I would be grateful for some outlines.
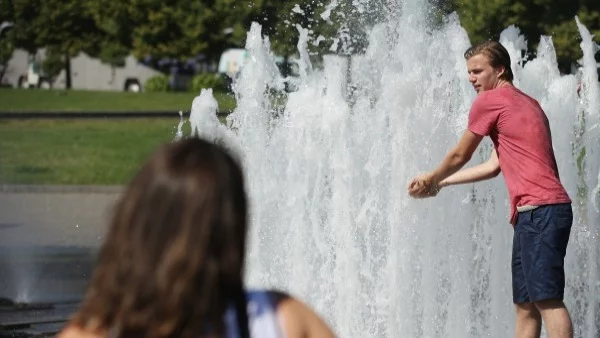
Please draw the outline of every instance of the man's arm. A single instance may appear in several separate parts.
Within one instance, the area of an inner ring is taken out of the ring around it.
[[[456,172],[470,160],[472,155],[483,138],[484,137],[467,130],[463,134],[457,145],[450,151],[446,155],[439,166],[431,172],[422,176],[413,179],[409,186],[409,194],[413,197],[426,197],[435,196],[439,190],[439,183],[443,180]]]
[[[468,130],[463,133],[463,135],[457,145],[445,156],[441,164],[435,170],[430,173],[432,183],[437,184],[443,180],[456,172],[466,164],[471,159],[472,155],[483,138],[483,136],[478,135]]]
[[[489,159],[485,162],[476,166],[467,169],[461,170],[448,177],[440,182],[438,186],[443,187],[453,185],[476,182],[489,179],[498,176],[501,170],[495,148],[491,153]]]

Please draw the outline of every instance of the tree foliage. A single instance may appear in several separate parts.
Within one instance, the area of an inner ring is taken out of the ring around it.
[[[65,61],[63,55],[60,53],[56,53],[49,49],[47,51],[43,61],[41,63],[41,68],[43,73],[47,78],[51,86],[53,86],[56,79],[60,73],[65,67]]]
[[[511,25],[519,27],[528,40],[529,50],[534,51],[541,35],[551,36],[557,51],[557,56],[560,68],[567,73],[571,63],[581,58],[582,54],[579,44],[581,40],[575,21],[576,14],[583,24],[596,36],[600,36],[600,1],[594,0],[456,0],[455,4],[445,10],[457,10],[463,26],[467,31],[472,42],[498,38],[503,29]]]
[[[265,0],[206,0],[207,8],[203,18],[203,22],[206,29],[201,38],[208,43],[204,52],[209,60],[217,60],[224,49],[229,48],[243,48],[246,40],[246,35],[253,21],[265,24]]]
[[[124,66],[126,57],[131,53],[132,41],[132,22],[127,15],[126,9],[127,3],[123,2],[102,0],[85,1],[85,9],[93,19],[97,28],[101,31],[102,38],[88,50],[88,53],[100,59],[100,61],[113,67],[120,67]]]
[[[4,39],[0,35],[0,84],[2,84],[3,78],[7,70],[7,66],[12,56],[14,50],[14,46],[12,43],[11,39],[6,38]]]
[[[309,30],[309,40],[308,49],[311,54],[320,54],[335,53],[343,55],[359,54],[364,52],[367,46],[367,33],[373,25],[385,18],[387,0],[354,1],[346,0],[316,1],[288,1],[266,0],[263,11],[265,25],[263,32],[271,38],[272,46],[275,52],[281,55],[292,55],[297,53],[297,45],[299,38],[298,26]]]

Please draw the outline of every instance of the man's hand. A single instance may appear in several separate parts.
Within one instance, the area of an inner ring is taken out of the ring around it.
[[[441,188],[438,183],[434,182],[433,178],[431,174],[427,174],[414,178],[409,185],[408,190],[410,196],[414,198],[422,198],[433,197],[437,195]]]
[[[466,130],[456,146],[446,154],[440,165],[433,171],[425,175],[417,177],[409,184],[408,191],[410,196],[414,198],[423,198],[436,196],[441,187],[439,182],[443,181],[445,185],[449,183],[443,180],[455,173],[469,161],[473,153],[483,138],[483,136],[474,133],[468,130]]]

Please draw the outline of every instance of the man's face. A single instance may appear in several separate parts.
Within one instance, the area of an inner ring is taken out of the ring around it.
[[[500,81],[500,76],[504,71],[502,67],[494,69],[490,64],[487,57],[482,54],[476,54],[467,60],[467,64],[469,79],[477,93],[493,89],[497,86]]]

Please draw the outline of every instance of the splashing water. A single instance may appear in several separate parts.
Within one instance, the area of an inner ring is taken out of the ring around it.
[[[290,93],[283,114],[277,114],[267,93],[269,88],[281,89],[284,81],[277,71],[267,39],[261,38],[259,24],[252,25],[246,45],[250,58],[234,85],[238,106],[228,119],[230,130],[215,122],[211,95],[203,93],[194,102],[190,121],[201,136],[217,139],[239,150],[246,170],[251,206],[251,227],[248,281],[251,286],[283,288],[309,302],[344,337],[502,337],[512,335],[514,324],[510,274],[512,229],[508,224],[508,198],[502,177],[473,185],[446,188],[435,199],[412,200],[405,191],[410,178],[435,166],[458,139],[466,125],[468,111],[475,95],[467,79],[463,53],[471,44],[456,15],[449,16],[440,30],[427,27],[423,7],[415,0],[389,15],[390,19],[372,28],[366,53],[351,59],[326,55],[323,70],[313,69],[305,49],[308,37],[300,28],[301,83],[297,92]],[[516,27],[507,28],[500,39],[513,57],[515,84],[540,102],[549,117],[561,178],[574,202],[575,220],[566,260],[567,286],[565,300],[572,313],[577,337],[596,337],[600,320],[600,240],[599,233],[600,115],[600,91],[595,75],[594,45],[588,30],[578,22],[584,54],[583,91],[578,98],[576,76],[560,76],[551,39],[542,36],[535,59],[523,64],[520,56],[527,43]],[[471,162],[478,163],[488,158],[492,145],[487,139]],[[346,82],[353,86],[353,105],[348,105]]]
[[[179,111],[180,120],[176,129],[174,140],[180,140],[182,137],[183,139],[183,126],[185,123],[185,121],[183,117],[183,112],[181,111]]]

